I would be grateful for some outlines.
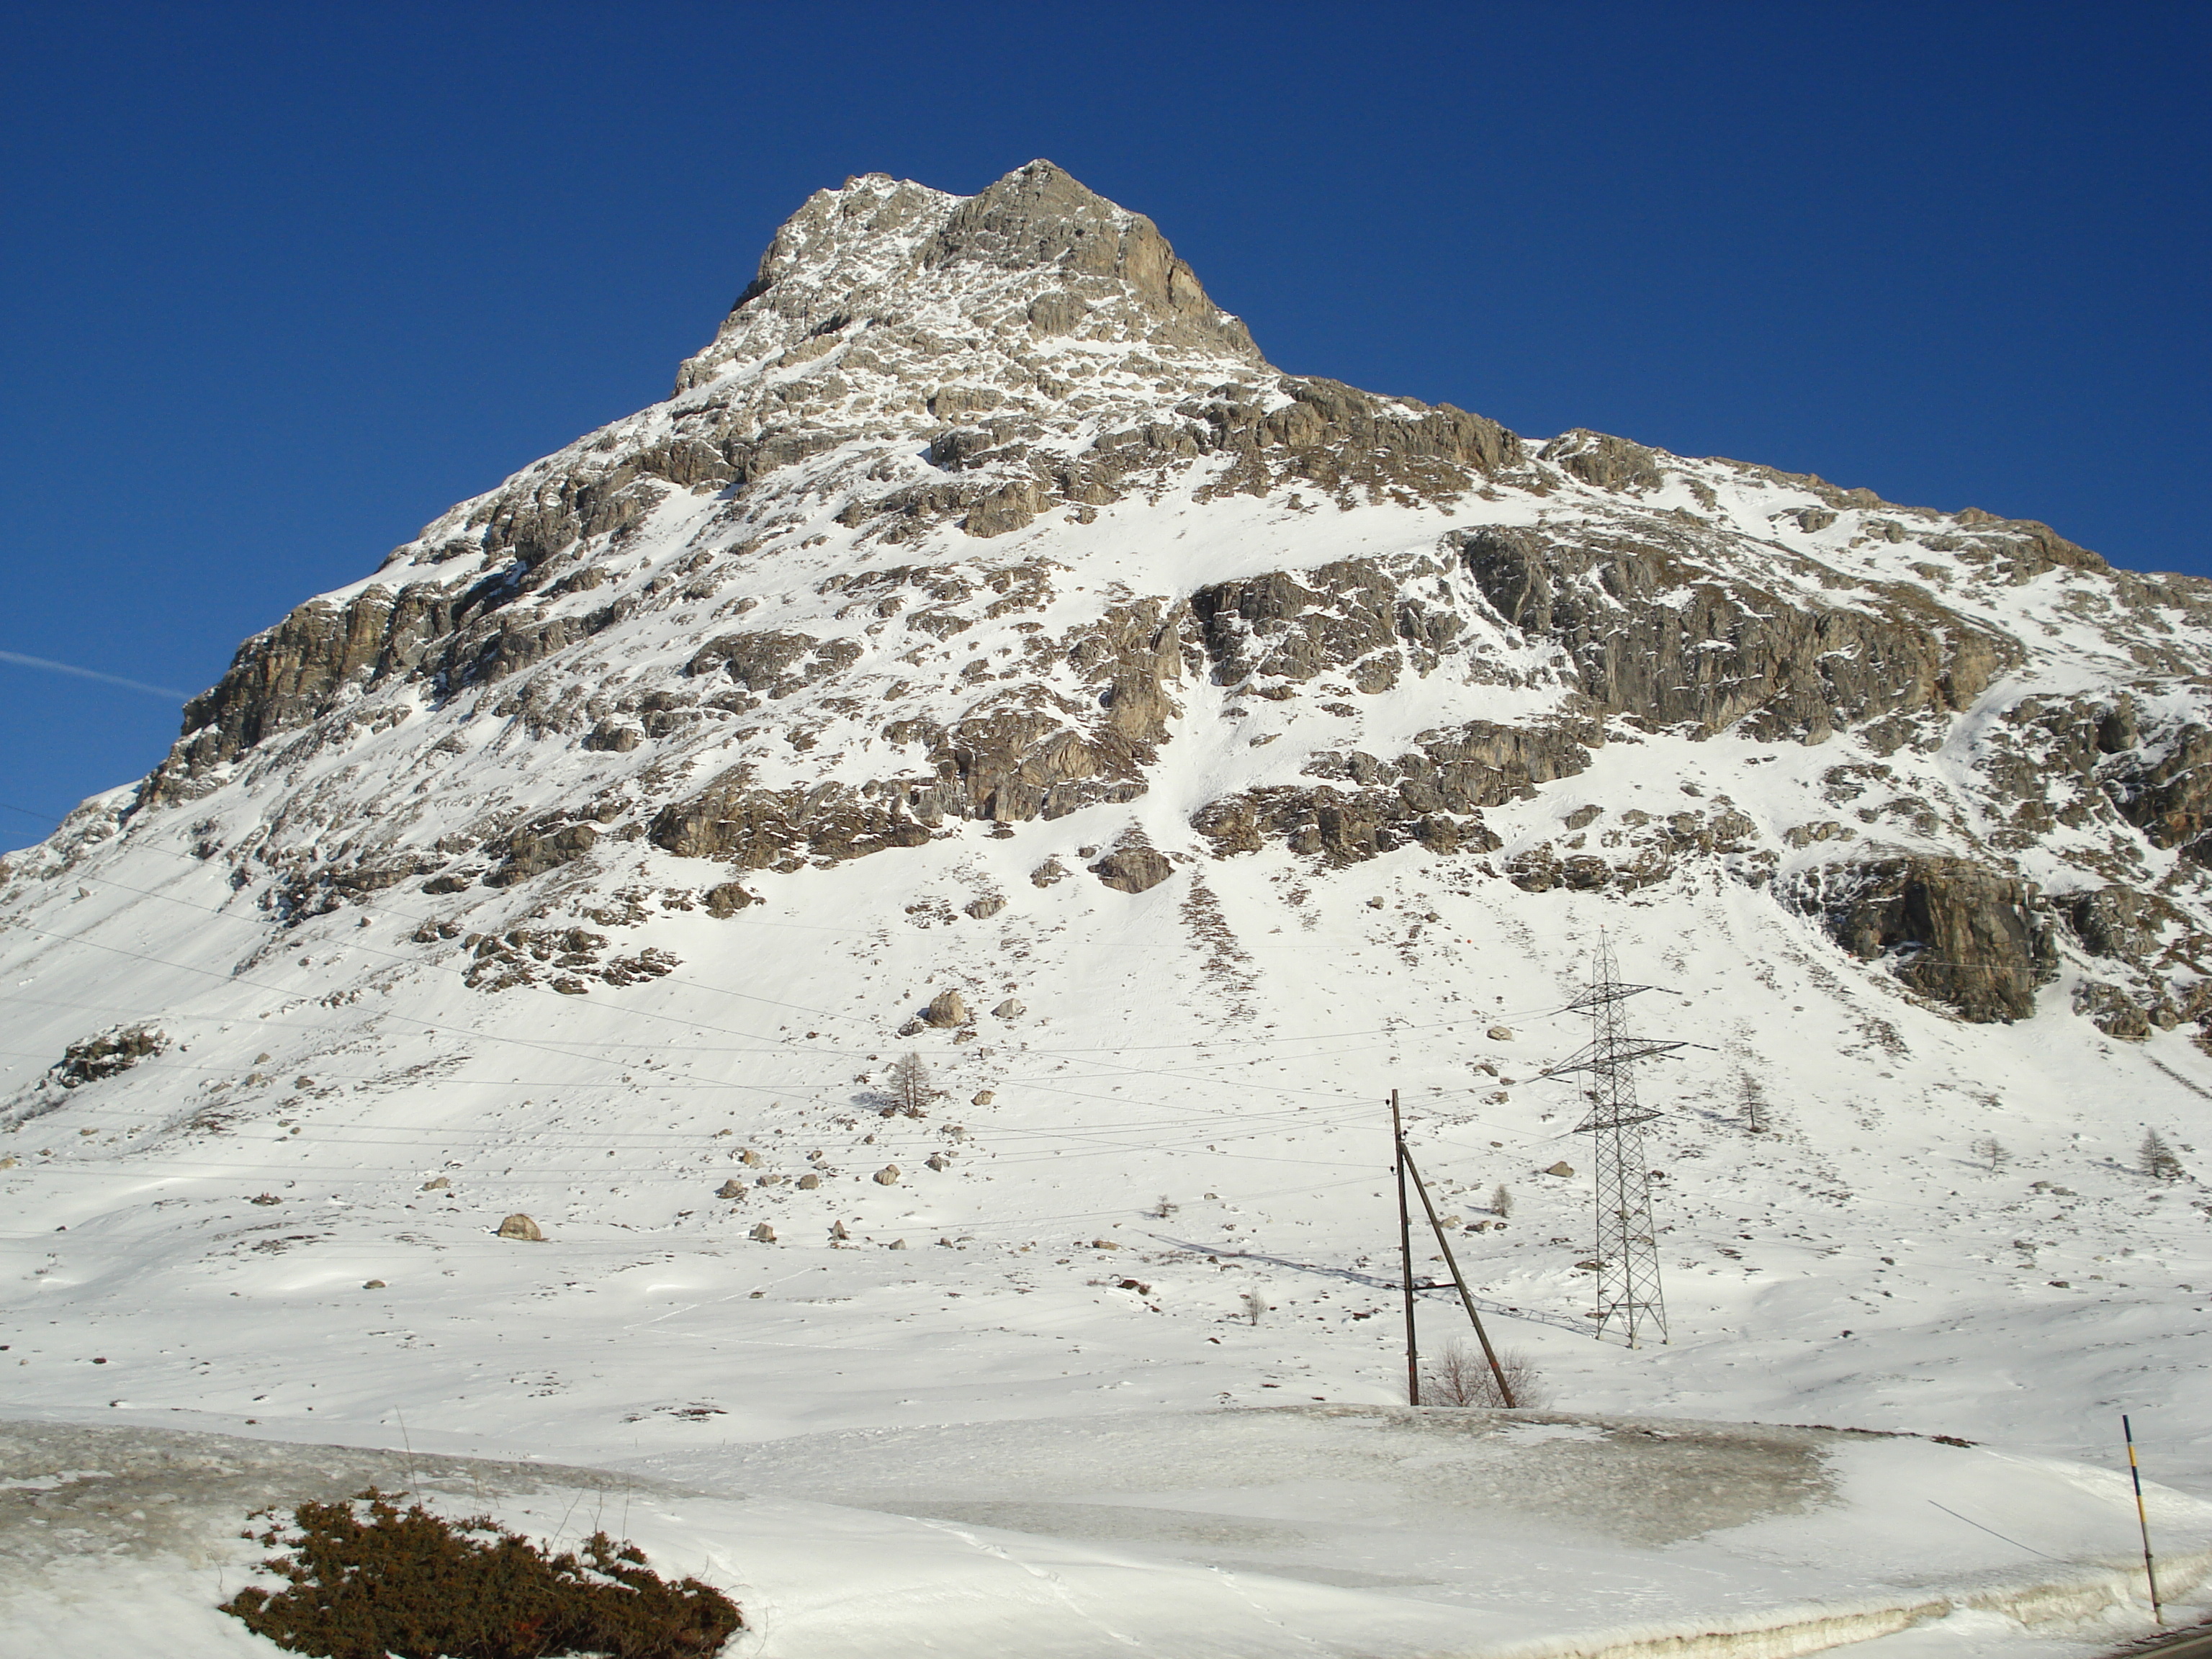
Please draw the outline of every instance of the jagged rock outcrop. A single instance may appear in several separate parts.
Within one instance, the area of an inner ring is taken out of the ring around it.
[[[1785,901],[1817,919],[1836,941],[1863,961],[1893,956],[1899,980],[1972,1022],[2016,1021],[2033,1015],[2037,986],[2051,976],[2057,966],[2047,914],[2033,884],[1960,859],[1895,855],[1819,867],[1794,878],[1783,891]]]
[[[1588,484],[1609,490],[1635,490],[1656,487],[1663,481],[1656,453],[1650,449],[1629,441],[1577,428],[1547,443],[1538,451],[1538,459],[1556,465]]]
[[[1962,711],[2025,653],[2019,642],[1938,605],[1923,592],[1899,585],[1861,584],[1845,603],[1811,601],[1721,570],[1688,538],[1656,527],[1650,542],[1586,532],[1568,540],[1531,530],[1498,528],[1471,532],[1462,544],[1468,571],[1496,614],[1525,637],[1556,643],[1574,683],[1597,710],[1632,715],[1649,726],[1710,735],[1731,727],[1767,741],[1825,742],[1838,730],[1853,728],[1881,751],[1908,739],[1912,715]]]
[[[62,1060],[48,1073],[63,1089],[73,1089],[120,1074],[166,1051],[169,1038],[161,1030],[149,1025],[116,1028],[67,1045]]]
[[[1520,728],[1475,720],[1451,732],[1421,733],[1419,748],[1387,761],[1359,751],[1317,753],[1303,769],[1304,775],[1352,784],[1351,791],[1323,786],[1281,786],[1222,797],[1194,815],[1193,824],[1222,854],[1255,851],[1273,839],[1336,865],[1356,862],[1416,842],[1437,853],[1488,852],[1502,844],[1480,820],[1481,809],[1534,796],[1538,784],[1576,775],[1589,767],[1591,750],[1604,742],[1602,729],[1589,722],[1553,720]]]
[[[1130,894],[1142,893],[1159,884],[1173,874],[1173,865],[1165,856],[1152,848],[1138,846],[1117,848],[1088,867],[1105,886]]]
[[[1375,693],[1389,690],[1407,669],[1423,675],[1433,669],[1466,629],[1465,619],[1450,608],[1426,601],[1374,560],[1340,561],[1301,573],[1282,572],[1200,589],[1191,599],[1217,682],[1241,687],[1260,678],[1303,684],[1329,670],[1344,672],[1359,691]]]
[[[1664,881],[1691,860],[1716,860],[1746,884],[1755,884],[1772,872],[1775,856],[1761,846],[1756,821],[1723,800],[1707,810],[1686,810],[1658,816],[1638,808],[1624,808],[1595,835],[1595,849],[1583,850],[1592,837],[1579,832],[1521,849],[1504,862],[1503,873],[1523,891],[1540,892],[1554,890],[1631,891]],[[1594,820],[1602,809],[1585,808]],[[1575,817],[1569,818],[1568,828],[1579,829]]]

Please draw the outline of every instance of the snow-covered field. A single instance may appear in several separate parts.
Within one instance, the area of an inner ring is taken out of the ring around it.
[[[1253,1522],[1231,1549],[1114,1530],[1106,1506],[1191,1507],[1171,1489],[1240,1486],[1239,1420],[1189,1417],[1213,1405],[1382,1404],[1401,1397],[1383,1083],[1399,1087],[1493,1331],[1543,1367],[1556,1405],[1577,1411],[1904,1430],[1993,1443],[2021,1468],[2075,1458],[2107,1470],[2103,1485],[2039,1474],[2081,1499],[1986,1494],[1856,1534],[1907,1540],[1931,1578],[2128,1557],[2130,1517],[2115,1501],[2117,1411],[2132,1410],[2155,1479],[2209,1489],[2201,1290],[2212,1283],[2201,1215],[2124,1166],[2136,1125],[2111,1122],[2114,1079],[2177,1103],[2193,1098],[2160,1067],[2203,1066],[2172,1039],[2101,1053],[2066,1021],[1973,1032],[1840,975],[1825,1006],[1741,970],[1744,957],[1811,957],[1794,924],[1724,887],[1694,896],[1704,938],[1640,939],[1637,910],[1557,895],[1543,935],[1480,895],[1418,890],[1449,917],[1449,972],[1403,961],[1404,876],[1336,882],[1279,922],[1281,869],[1208,870],[1276,1029],[1204,1037],[1208,969],[1173,885],[1135,897],[1066,883],[1024,904],[1026,928],[916,924],[902,905],[1028,868],[1032,848],[987,840],[833,872],[872,929],[673,917],[660,933],[698,969],[607,1002],[511,993],[492,1034],[429,972],[333,1011],[223,973],[247,929],[210,916],[175,958],[210,969],[177,1049],[29,1124],[10,1141],[53,1157],[8,1172],[9,1290],[0,1414],[641,1468],[688,1486],[849,1504],[822,1527],[901,1529],[900,1573],[953,1573],[961,1602],[1048,1581],[1050,1596],[1018,1618],[1127,1601],[1129,1572],[1173,1579],[1139,1595],[1157,1651],[1267,1652],[1261,1626],[1367,1630],[1373,1593],[1414,1600],[1401,1651],[1443,1651],[1434,1589],[1377,1589],[1358,1575],[1449,1583],[1492,1640],[1718,1618],[1753,1601],[1863,1601],[1869,1569],[1797,1527],[1718,1563],[1711,1537],[1669,1541],[1651,1565],[1498,1514],[1368,1513],[1326,1468],[1228,1506]],[[1642,999],[1668,1030],[1712,1043],[1652,1086],[1673,1342],[1632,1351],[1588,1336],[1586,1160],[1569,1088],[1531,1075],[1583,1036],[1559,1006],[1601,923],[1635,973],[1684,994]],[[796,1522],[710,1508],[682,1522],[793,1620],[770,1653],[874,1652],[838,1621],[836,1578],[778,1577]],[[991,942],[1031,1012],[974,1043],[890,1040],[853,1012],[888,984],[924,998]],[[14,974],[18,1004],[63,1030],[177,981],[134,957],[72,948]],[[952,1098],[920,1121],[856,1109],[854,1083],[811,1083],[790,1048],[817,1062],[922,1052]],[[164,1121],[139,1098],[235,1073],[272,1050],[253,1111],[139,1149]],[[2017,1164],[1990,1174],[1929,1102],[2000,1095]],[[1152,1436],[1212,1474],[1125,1485],[1106,1477]],[[93,878],[79,906],[115,940],[162,902],[104,896]],[[1769,1133],[1742,1127],[1731,1061],[1768,1078]],[[1865,1457],[1951,1455],[1911,1440],[1852,1448],[1827,1477],[1849,1486]],[[376,924],[301,949],[376,951],[407,919],[372,912]],[[973,1522],[1073,1541],[974,1546],[944,1528]],[[714,1197],[723,1181],[819,1170],[822,1184]],[[1022,1462],[1021,1480],[946,1481],[946,1462]],[[185,866],[163,891],[217,906],[217,884]],[[1424,1299],[1432,1346],[1462,1323],[1441,1292]],[[1320,1562],[1354,1575],[1330,1589],[1282,1589]],[[516,1210],[542,1224],[542,1243],[490,1236]],[[1060,1458],[1030,1434],[1067,1437],[1066,1480],[1030,1480]],[[1267,1592],[1222,1589],[1222,1570],[1267,1576]],[[964,1424],[957,1458],[921,1431]],[[1498,1182],[1516,1195],[1502,1228],[1487,1208]],[[1510,1568],[1475,1536],[1515,1540]],[[1895,1044],[1851,1042],[1881,1018]]]
[[[740,1600],[748,1626],[732,1650],[800,1659],[887,1659],[919,1650],[958,1656],[1170,1654],[1180,1659],[1261,1659],[1272,1654],[1540,1656],[1619,1650],[1693,1636],[1692,1652],[1782,1655],[1901,1633],[1911,1654],[1977,1652],[2026,1625],[2050,1653],[2082,1653],[2136,1633],[2136,1583],[2106,1559],[2132,1512],[2124,1481],[2073,1465],[1916,1441],[1646,1420],[1352,1408],[1108,1414],[999,1425],[805,1437],[758,1449],[663,1454],[622,1473],[129,1430],[0,1425],[0,1601],[10,1651],[124,1659],[150,1650],[195,1659],[269,1651],[214,1605],[253,1578],[259,1547],[239,1536],[238,1518],[264,1503],[342,1496],[373,1481],[565,1545],[601,1528],[638,1541],[663,1571],[699,1576]],[[2178,1617],[2212,1565],[2212,1505],[2161,1491],[2154,1495]]]

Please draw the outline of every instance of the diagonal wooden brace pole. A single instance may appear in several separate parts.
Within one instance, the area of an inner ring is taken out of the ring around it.
[[[1501,1399],[1509,1409],[1516,1406],[1512,1391],[1477,1311],[1426,1188],[1412,1160],[1401,1132],[1398,1142],[1398,1155],[1401,1165],[1411,1176],[1465,1308],[1498,1385]]]

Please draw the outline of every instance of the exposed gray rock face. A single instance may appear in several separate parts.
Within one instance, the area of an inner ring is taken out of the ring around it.
[[[1711,733],[1733,727],[1755,738],[1822,743],[1840,729],[1858,728],[1879,746],[1895,747],[1911,731],[1904,717],[1961,711],[2026,653],[2018,642],[1936,605],[1923,591],[1898,585],[1864,585],[1849,605],[1813,605],[1717,569],[1686,535],[1646,541],[1583,533],[1566,542],[1526,529],[1490,529],[1472,533],[1462,544],[1468,571],[1492,608],[1524,636],[1556,642],[1594,708],[1634,716],[1649,726]]]
[[[1655,487],[1662,482],[1656,453],[1642,445],[1578,428],[1548,442],[1538,452],[1539,459],[1553,463],[1585,483],[1605,489],[1637,489]]]
[[[2047,920],[2033,885],[1962,860],[1899,855],[1814,870],[1789,886],[1784,898],[1819,919],[1838,942],[1863,960],[1898,953],[1898,977],[1972,1022],[2020,1020],[2033,1015],[2036,986],[2051,975],[2057,965]]]
[[[508,840],[505,863],[483,878],[487,886],[505,886],[526,880],[582,856],[598,842],[599,830],[592,823],[575,823],[542,834],[519,832]]]
[[[1318,754],[1303,769],[1306,775],[1351,784],[1352,788],[1285,786],[1221,798],[1194,816],[1194,825],[1222,854],[1256,851],[1273,838],[1335,865],[1360,861],[1414,843],[1439,853],[1494,851],[1502,842],[1481,822],[1480,809],[1534,795],[1537,785],[1577,774],[1589,766],[1591,749],[1604,743],[1602,729],[1593,723],[1569,720],[1516,727],[1478,720],[1450,732],[1422,733],[1419,748],[1386,761],[1361,752]]]
[[[1408,666],[1422,673],[1432,669],[1465,629],[1465,619],[1449,609],[1434,606],[1406,592],[1400,579],[1370,559],[1335,562],[1299,574],[1283,572],[1200,590],[1191,600],[1218,682],[1239,686],[1260,677],[1303,684],[1329,670],[1346,671],[1358,690],[1371,693],[1389,690]]]

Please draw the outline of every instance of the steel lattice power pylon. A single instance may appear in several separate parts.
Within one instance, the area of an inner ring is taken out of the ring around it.
[[[1619,981],[1610,945],[1601,937],[1592,985],[1570,1008],[1589,1011],[1594,1025],[1590,1044],[1549,1072],[1554,1077],[1578,1072],[1588,1074],[1589,1110],[1577,1131],[1594,1135],[1597,1279],[1596,1335],[1602,1340],[1609,1324],[1621,1331],[1632,1348],[1650,1333],[1667,1341],[1667,1325],[1642,1126],[1658,1115],[1638,1103],[1632,1069],[1635,1062],[1684,1047],[1681,1042],[1641,1038],[1626,1033],[1620,1006],[1626,998],[1653,988]]]

